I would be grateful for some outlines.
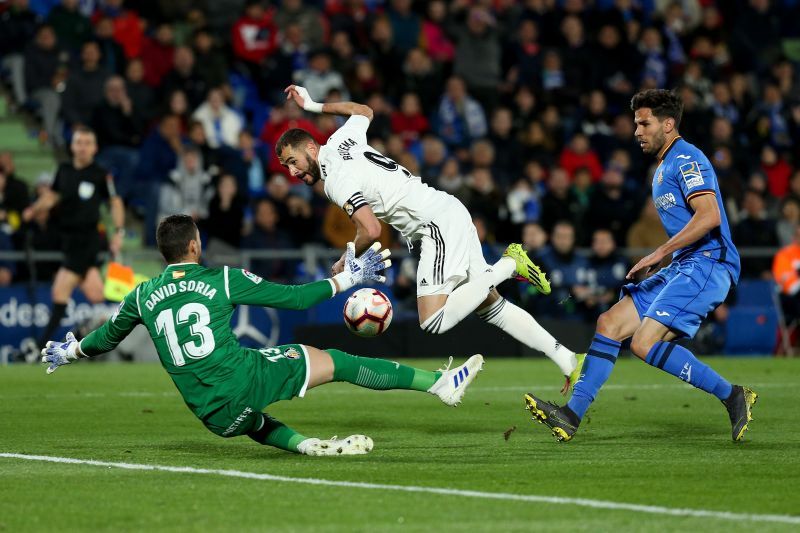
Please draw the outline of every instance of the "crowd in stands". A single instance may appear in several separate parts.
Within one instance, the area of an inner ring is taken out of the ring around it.
[[[340,208],[329,204],[318,186],[312,190],[285,173],[271,147],[288,127],[305,127],[321,144],[343,122],[341,117],[310,115],[285,100],[283,88],[293,82],[304,86],[317,102],[352,100],[368,104],[375,113],[368,135],[373,146],[427,182],[460,198],[474,215],[490,258],[502,243],[521,240],[552,277],[559,306],[544,305],[532,294],[523,294],[529,305],[563,317],[595,316],[613,302],[632,258],[619,255],[617,248],[651,249],[666,239],[649,196],[653,163],[634,142],[630,97],[641,88],[674,88],[685,101],[681,135],[704,150],[716,170],[737,247],[791,245],[800,220],[800,5],[797,0],[431,0],[217,0],[177,2],[173,0],[0,0],[0,52],[4,75],[15,104],[41,118],[40,141],[62,149],[73,127],[86,124],[96,130],[100,148],[97,160],[111,171],[128,206],[145,218],[144,240],[152,245],[156,220],[171,213],[192,213],[212,246],[261,249],[299,247],[312,241],[340,249],[354,230]],[[14,170],[0,159],[0,214],[12,212]],[[254,268],[279,281],[293,278],[292,264],[269,261]],[[770,277],[772,258],[745,260],[743,276]],[[403,244],[387,229],[384,243]],[[0,235],[0,249],[16,242]]]

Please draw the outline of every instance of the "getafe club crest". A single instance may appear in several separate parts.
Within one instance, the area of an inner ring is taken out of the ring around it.
[[[659,185],[663,183],[663,170],[660,170],[657,179],[657,184],[659,184]]]
[[[300,352],[298,352],[295,348],[291,347],[290,347],[286,350],[285,350],[283,354],[285,358],[290,359],[299,359],[301,356]]]

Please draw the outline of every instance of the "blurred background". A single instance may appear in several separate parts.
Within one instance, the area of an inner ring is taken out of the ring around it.
[[[376,113],[368,134],[370,144],[429,183],[458,197],[473,214],[488,262],[496,261],[507,243],[519,241],[553,278],[553,295],[541,298],[532,287],[511,282],[500,288],[577,351],[591,334],[595,318],[615,302],[629,265],[666,240],[649,196],[654,162],[634,142],[630,96],[644,88],[672,88],[682,96],[685,108],[680,130],[684,138],[704,150],[716,170],[735,241],[743,255],[743,281],[704,326],[693,343],[700,353],[790,354],[800,310],[800,77],[800,0],[462,0],[446,1],[377,0],[0,0],[0,364],[47,323],[50,281],[58,265],[58,235],[46,215],[24,224],[19,214],[51,182],[58,162],[69,160],[69,138],[76,125],[95,129],[100,147],[96,160],[111,172],[129,213],[123,260],[140,273],[155,275],[162,265],[154,246],[154,229],[161,216],[190,213],[200,225],[210,264],[241,265],[275,282],[297,283],[323,278],[355,231],[347,216],[321,193],[288,176],[274,155],[273,144],[288,127],[305,127],[322,144],[344,119],[307,113],[285,102],[282,89],[293,82],[305,86],[317,102],[352,100],[370,105]],[[397,325],[370,345],[378,352],[405,355],[439,354],[453,339],[423,337],[416,324],[414,252],[387,227],[381,240],[398,256],[386,290],[394,302]],[[295,339],[345,342],[338,300],[304,314],[248,310],[237,315],[238,332],[255,345]],[[77,292],[63,324],[65,332],[95,312]],[[457,328],[454,335],[472,343],[481,323]],[[503,354],[523,353],[511,340],[501,338]]]

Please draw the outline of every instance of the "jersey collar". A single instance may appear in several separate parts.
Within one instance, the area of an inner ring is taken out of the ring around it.
[[[677,142],[679,140],[683,138],[679,135],[674,138],[665,146],[661,150],[657,157],[659,162],[663,162],[666,157],[668,153]]]
[[[199,263],[193,262],[185,262],[183,263],[176,263],[167,265],[165,268],[169,269],[168,268],[180,266],[186,267],[187,266],[199,266]]]

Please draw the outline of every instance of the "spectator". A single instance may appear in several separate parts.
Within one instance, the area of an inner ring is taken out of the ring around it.
[[[620,288],[626,283],[625,277],[629,269],[630,265],[626,259],[616,251],[616,244],[612,233],[605,229],[599,229],[594,231],[591,242],[592,252],[588,260],[587,273],[587,286],[581,287],[575,295],[578,300],[582,302],[588,320],[595,321],[600,314],[608,309],[618,300]]]
[[[581,215],[581,207],[577,197],[570,187],[569,177],[564,169],[556,167],[551,172],[548,182],[548,191],[542,199],[542,212],[540,223],[546,232],[551,233],[556,223],[560,221],[567,221],[573,226],[573,234],[575,225],[579,223]]]
[[[503,70],[507,73],[506,82],[513,85],[532,86],[540,80],[541,68],[541,47],[538,42],[538,28],[535,22],[529,18],[520,22],[515,38],[506,45],[503,55]]]
[[[177,89],[167,94],[164,102],[164,106],[161,115],[173,115],[179,119],[181,133],[187,133],[189,124],[191,109],[185,93],[181,89]]]
[[[76,70],[70,70],[66,83],[66,87],[62,99],[62,115],[67,124],[73,126],[90,124],[94,110],[103,102],[104,87],[110,73],[100,66],[100,50],[96,41],[85,42],[81,49],[81,68]]]
[[[550,299],[560,304],[553,307],[553,316],[564,319],[580,319],[579,310],[575,300],[571,297],[571,293],[578,294],[585,293],[588,289],[586,278],[588,265],[587,260],[576,253],[575,247],[576,239],[574,226],[568,221],[560,221],[554,225],[551,235],[551,247],[542,254],[541,261],[550,278],[552,290]]]
[[[603,174],[603,178],[596,188],[590,200],[589,207],[584,220],[586,227],[594,229],[604,228],[611,231],[615,241],[623,242],[627,232],[636,219],[642,200],[638,194],[625,193],[624,188],[624,178],[621,172],[611,168]]]
[[[638,46],[639,52],[643,57],[644,62],[641,77],[641,83],[650,88],[662,89],[666,87],[669,73],[669,65],[664,54],[661,35],[656,27],[650,27],[643,30],[641,39]]]
[[[26,49],[24,62],[25,86],[29,101],[34,104],[40,106],[43,127],[39,135],[40,141],[50,140],[57,146],[63,145],[63,140],[58,122],[58,118],[61,106],[61,98],[60,93],[63,89],[66,76],[66,66],[67,54],[61,51],[57,45],[55,32],[51,26],[43,25],[37,31],[34,42],[30,43]]]
[[[403,64],[405,53],[396,45],[391,24],[385,16],[376,19],[371,27],[370,38],[371,36],[370,58],[377,72],[382,73],[384,85],[388,90],[387,96],[392,97],[398,96],[397,91],[402,85],[402,74],[398,66]]]
[[[781,207],[781,213],[776,225],[776,232],[778,239],[779,246],[787,246],[793,242],[796,230],[800,224],[800,203],[794,197],[788,197],[783,200]]]
[[[522,142],[522,155],[524,160],[529,161],[539,161],[540,163],[549,167],[555,165],[555,159],[554,154],[557,146],[553,138],[547,135],[541,121],[537,120],[533,120],[527,123],[525,131],[521,134]]]
[[[561,36],[563,40],[562,55],[566,76],[578,88],[585,92],[591,83],[592,61],[590,47],[585,37],[584,24],[578,16],[568,15],[562,21],[560,25]]]
[[[473,170],[468,177],[466,182],[468,193],[466,201],[466,205],[470,212],[475,216],[481,216],[485,221],[487,229],[490,233],[495,233],[499,223],[498,212],[503,202],[503,198],[494,180],[490,168],[478,167]]]
[[[456,42],[456,49],[453,73],[463,79],[469,89],[470,94],[482,105],[485,110],[491,112],[497,103],[497,88],[501,78],[501,59],[502,53],[499,36],[496,29],[496,21],[490,12],[482,6],[472,6],[466,15],[466,20],[451,28]]]
[[[129,61],[125,71],[126,92],[131,100],[133,109],[139,114],[143,124],[149,124],[153,118],[155,113],[154,106],[155,100],[152,88],[144,82],[144,67],[142,62],[139,58],[134,58]]]
[[[201,28],[195,32],[193,39],[193,49],[195,57],[195,70],[197,74],[204,82],[206,87],[216,87],[222,85],[227,82],[227,61],[225,57],[219,49],[212,34],[206,29]]]
[[[779,199],[784,197],[788,193],[790,176],[792,172],[792,168],[772,147],[767,145],[761,149],[761,172],[766,176],[767,180],[769,193],[774,197]]]
[[[97,8],[94,18],[110,18],[113,22],[113,30],[114,40],[122,46],[126,58],[131,59],[139,57],[142,52],[144,37],[143,29],[146,25],[144,21],[140,18],[137,12],[131,9],[125,9],[123,6],[123,0],[104,0]]]
[[[774,220],[768,218],[762,193],[753,189],[748,189],[745,194],[743,205],[744,216],[734,229],[734,241],[740,249],[750,247],[778,247],[778,242]],[[771,259],[759,257],[753,258],[742,258],[742,277],[766,279],[769,275]]]
[[[576,170],[583,167],[588,169],[594,182],[599,181],[603,173],[603,168],[599,158],[595,151],[591,148],[588,137],[582,133],[576,133],[570,141],[569,146],[563,149],[559,158],[559,166],[565,170],[572,179]]]
[[[237,249],[241,244],[246,201],[239,193],[236,178],[230,174],[222,174],[219,179],[216,186],[216,192],[208,205],[208,218],[201,225],[210,243],[216,240],[220,241],[226,245]]]
[[[279,219],[279,213],[274,203],[270,199],[263,198],[257,201],[254,211],[254,225],[252,231],[244,237],[242,243],[245,248],[256,250],[280,250],[291,248],[291,241],[285,231],[278,227]],[[291,272],[291,265],[284,259],[259,259],[252,260],[251,268],[255,273],[272,281],[278,282],[287,280]]]
[[[777,10],[772,6],[768,0],[749,0],[736,19],[731,32],[731,49],[743,71],[761,71],[773,60],[777,58],[780,48],[780,21]]]
[[[95,25],[95,34],[94,38],[97,43],[100,50],[101,58],[100,65],[104,70],[110,74],[123,74],[125,67],[126,60],[123,48],[114,40],[114,24],[112,19],[104,17],[98,20]]]
[[[410,49],[414,48],[420,40],[421,28],[421,19],[412,9],[412,0],[391,0],[388,12],[388,18],[391,25],[396,45],[403,54],[407,53]]]
[[[505,188],[519,177],[520,173],[519,163],[522,159],[522,146],[513,130],[513,118],[511,110],[505,107],[498,107],[492,115],[490,132],[488,137],[494,149],[495,157],[492,171],[500,184]]]
[[[448,80],[445,94],[440,102],[437,118],[437,133],[450,148],[462,148],[471,144],[472,140],[483,137],[487,132],[486,118],[482,108],[466,91],[466,86],[463,79],[455,76]]]
[[[11,151],[2,151],[0,154],[0,173],[2,182],[0,188],[0,210],[4,211],[2,218],[3,222],[10,225],[12,232],[16,232],[20,226],[20,215],[29,204],[31,199],[27,184],[24,180],[19,178],[16,174],[16,168]]]
[[[415,48],[408,53],[402,67],[402,86],[404,92],[417,94],[420,99],[421,106],[425,115],[429,116],[433,114],[440,99],[442,90],[441,72],[426,54],[419,48]]]
[[[79,11],[79,0],[62,0],[60,5],[53,8],[48,15],[47,22],[54,30],[58,38],[59,43],[67,49],[77,51],[91,37],[92,31],[91,21]]]
[[[139,153],[138,148],[142,141],[143,124],[142,115],[135,110],[133,102],[127,94],[124,79],[119,76],[112,76],[105,82],[104,101],[94,109],[91,124],[97,135],[100,149],[97,159],[98,163],[113,174],[118,194],[125,200],[129,199],[135,186],[134,182],[135,172],[139,162]]]
[[[190,108],[195,110],[202,102],[206,95],[208,88],[205,81],[197,72],[195,68],[195,58],[193,50],[186,46],[180,46],[175,49],[173,57],[173,68],[167,73],[162,82],[160,87],[162,94],[170,94],[178,90],[182,91],[186,96]]]
[[[282,37],[279,43],[279,48],[269,61],[269,75],[267,81],[270,93],[269,100],[276,102],[283,100],[284,96],[283,89],[294,82],[293,77],[295,73],[307,68],[312,49],[307,42],[301,26],[293,23],[282,28]],[[350,73],[350,69],[342,70],[334,66],[333,70],[342,73],[345,77]]]
[[[226,105],[222,88],[215,88],[209,91],[206,101],[194,112],[193,118],[203,124],[207,141],[211,148],[218,148],[222,146],[238,147],[239,135],[243,127],[242,119],[235,111]]]
[[[401,103],[400,110],[393,113],[391,119],[393,132],[400,135],[403,140],[406,147],[410,146],[414,142],[427,132],[429,128],[428,120],[422,112],[418,96],[412,93],[405,93],[402,98]]]
[[[158,127],[146,137],[141,147],[139,164],[136,173],[137,185],[134,189],[134,200],[137,205],[144,207],[145,215],[145,237],[147,245],[155,245],[155,233],[157,222],[158,201],[161,187],[169,178],[170,172],[177,167],[179,155],[182,153],[184,141],[181,131],[179,116],[167,115],[162,118]]]
[[[452,63],[455,56],[455,46],[447,35],[444,29],[444,23],[447,17],[447,4],[442,0],[434,0],[427,3],[427,18],[422,22],[421,35],[422,48],[427,52],[427,56],[438,62],[445,63]]]
[[[444,144],[439,138],[432,135],[427,135],[422,138],[421,145],[422,156],[421,160],[420,175],[423,181],[428,183],[435,184],[437,178],[442,171],[447,155],[446,148]]]
[[[263,78],[260,69],[265,65],[265,60],[277,50],[278,43],[277,36],[277,29],[273,21],[272,13],[266,10],[260,0],[247,0],[244,13],[232,27],[232,45],[234,55],[250,73],[252,79],[257,81]]]
[[[285,29],[291,26],[295,25],[300,29],[305,41],[311,49],[316,49],[323,45],[327,39],[327,24],[318,9],[311,5],[304,5],[303,0],[283,0],[274,17],[275,25],[279,28]]]
[[[9,71],[14,99],[17,104],[22,105],[28,100],[25,85],[25,60],[24,55],[26,45],[34,39],[39,18],[29,7],[28,0],[13,0],[9,8],[0,14],[0,55],[1,59],[0,66]]]
[[[597,35],[597,42],[592,54],[592,87],[602,87],[614,105],[623,105],[633,92],[635,76],[640,64],[640,58],[636,50],[630,45],[624,41],[617,27],[607,24],[600,28]]]
[[[457,159],[451,157],[446,159],[442,166],[441,171],[436,182],[436,186],[446,192],[458,198],[462,203],[466,203],[469,193],[467,189],[467,179],[460,171],[459,165]]]
[[[155,88],[159,87],[166,74],[173,68],[174,53],[174,49],[173,45],[174,37],[172,26],[167,23],[162,23],[157,26],[153,37],[146,37],[143,42],[141,56],[142,61],[144,68],[144,80],[150,87]]]
[[[335,90],[341,93],[343,100],[349,100],[349,95],[341,74],[331,69],[331,59],[327,52],[319,51],[312,55],[307,68],[295,72],[294,79],[295,83],[304,87],[308,90],[309,94],[314,101],[319,102],[325,101],[331,91]]]
[[[188,148],[183,150],[177,168],[170,172],[168,181],[161,186],[159,200],[159,220],[174,214],[188,214],[197,221],[206,217],[208,213],[208,204],[210,199],[209,188],[211,181],[211,176],[203,170],[200,152],[195,148]]]

